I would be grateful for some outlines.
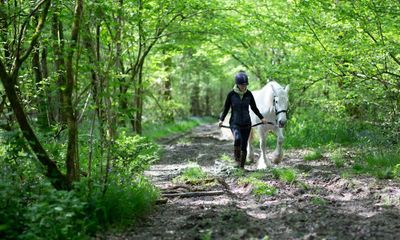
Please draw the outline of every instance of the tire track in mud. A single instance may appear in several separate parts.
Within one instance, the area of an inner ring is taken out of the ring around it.
[[[273,167],[289,167],[295,169],[297,174],[296,183],[289,184],[273,178],[272,172],[267,170],[261,180],[278,189],[274,196],[264,196],[257,198],[251,194],[252,186],[238,183],[238,178],[228,172],[232,169],[220,158],[224,154],[232,157],[232,147],[229,130],[225,132],[213,125],[203,125],[196,128],[190,133],[174,139],[166,139],[160,142],[164,149],[164,154],[159,162],[146,171],[146,175],[164,192],[201,191],[223,191],[223,194],[211,196],[181,197],[169,198],[166,203],[157,205],[152,213],[140,223],[136,224],[131,230],[120,233],[109,234],[106,239],[400,239],[400,185],[398,181],[386,180],[379,180],[369,177],[341,177],[341,172],[346,168],[338,169],[328,157],[317,161],[304,161],[303,157],[308,150],[286,150],[282,163]],[[182,170],[190,166],[194,162],[215,178],[217,184],[193,186],[178,185],[172,182],[175,177],[179,176]],[[249,176],[256,171],[255,164],[249,164],[244,175]]]

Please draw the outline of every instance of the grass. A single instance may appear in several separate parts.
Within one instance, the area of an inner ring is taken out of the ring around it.
[[[392,138],[391,142],[382,130],[365,121],[358,121],[333,112],[329,114],[321,109],[303,108],[299,107],[290,117],[284,131],[285,140],[283,149],[298,148],[304,149],[309,148],[314,149],[303,157],[305,161],[313,161],[321,159],[326,153],[335,167],[344,171],[344,176],[349,176],[350,173],[365,174],[373,176],[379,179],[383,179],[400,178],[400,154],[398,142]],[[349,160],[341,149],[352,148],[356,150],[355,158],[358,159],[354,162]],[[267,140],[267,149],[271,150],[275,148],[276,144],[276,137],[269,133]],[[346,168],[346,163],[351,164],[350,169]],[[374,151],[368,150],[372,145],[375,149]],[[279,175],[278,170],[276,170],[275,175]]]
[[[327,201],[324,199],[320,197],[315,197],[317,196],[311,198],[311,203],[315,204],[313,205],[323,206],[327,204]]]
[[[369,127],[364,123],[353,122],[349,125],[349,119],[333,114],[327,114],[326,111],[318,110],[316,111],[302,108],[298,108],[296,112],[292,115],[291,115],[285,128],[285,140],[284,144],[285,148],[316,148],[331,144],[346,145],[350,145],[364,140],[365,135],[359,133],[364,132],[368,132],[368,137],[372,139],[376,137],[376,132],[369,130]]]
[[[204,172],[200,166],[192,166],[183,170],[180,175],[173,179],[173,182],[180,182],[194,184],[194,185],[202,183],[210,177]]]
[[[249,184],[251,184],[253,188],[252,190],[252,194],[253,194],[257,197],[268,196],[272,196],[276,194],[277,190],[274,186],[270,185],[263,181],[258,178],[265,176],[265,173],[261,172],[256,172],[249,175],[251,176],[245,177],[243,176],[239,178],[238,183],[242,185]]]
[[[212,238],[212,229],[207,229],[203,234],[200,239],[203,240],[211,240]]]
[[[212,118],[191,118],[189,119],[183,120],[175,122],[168,123],[166,124],[154,123],[150,123],[144,124],[143,131],[143,136],[145,136],[153,140],[157,140],[164,137],[174,134],[181,133],[188,131],[195,127],[201,125],[199,124],[215,122],[216,120]]]
[[[379,179],[383,179],[400,178],[400,150],[396,149],[392,149],[380,150],[371,152],[367,152],[360,155],[356,161],[353,166],[353,171],[357,174],[366,174],[371,175]]]
[[[231,162],[234,162],[234,160],[227,154],[225,153],[221,155],[220,158],[223,162],[229,162],[227,163]]]
[[[297,174],[295,170],[290,168],[275,168],[271,170],[271,172],[275,179],[278,179],[284,182],[291,184],[297,181]]]
[[[342,150],[338,149],[339,150],[334,150],[331,157],[330,158],[333,163],[334,163],[337,168],[342,168],[346,165],[345,164],[346,161],[344,156]]]
[[[309,152],[304,156],[304,160],[307,161],[312,161],[322,159],[323,157],[322,151],[320,149],[316,149],[314,150],[313,150]]]
[[[240,181],[239,182],[239,183],[244,184],[251,184],[253,187],[252,192],[255,196],[259,197],[264,196],[272,196],[276,194],[277,193],[277,189],[273,186],[268,184],[263,181],[253,178],[245,178]]]

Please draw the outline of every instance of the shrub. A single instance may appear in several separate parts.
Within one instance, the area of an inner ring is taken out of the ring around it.
[[[127,136],[124,132],[116,141],[113,147],[113,155],[115,158],[112,165],[111,174],[115,176],[118,175],[128,175],[141,174],[145,170],[149,168],[151,164],[155,162],[159,158],[158,153],[158,146],[152,142],[148,139],[137,135],[133,136]]]
[[[122,134],[120,138],[112,148],[112,153],[115,158],[106,184],[103,176],[98,176],[95,172],[90,179],[82,178],[80,182],[76,183],[72,191],[56,191],[41,173],[41,167],[36,166],[37,160],[28,153],[22,151],[22,147],[10,141],[0,146],[0,239],[87,239],[99,229],[106,229],[109,225],[116,226],[131,224],[151,209],[159,194],[157,189],[143,177],[142,172],[158,159],[157,146],[145,138],[137,136],[131,137]]]
[[[43,192],[35,196],[35,199],[27,207],[24,217],[24,222],[25,230],[20,236],[21,239],[82,239],[87,235],[86,227],[90,221],[87,217],[85,210],[87,203],[81,200],[75,191],[58,191],[49,186],[48,187],[42,188]]]
[[[159,196],[158,190],[146,179],[142,177],[137,177],[129,182],[125,182],[122,184],[116,179],[111,179],[107,185],[107,189],[104,193],[102,188],[98,187],[96,188],[88,200],[91,217],[93,218],[97,225],[103,226],[114,225],[120,225],[120,226],[133,223],[144,214],[150,210]]]

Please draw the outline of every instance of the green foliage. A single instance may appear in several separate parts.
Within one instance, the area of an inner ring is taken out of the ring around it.
[[[266,171],[264,170],[256,170],[258,171],[251,172],[249,175],[250,178],[263,179],[265,177],[266,173]]]
[[[120,134],[118,139],[116,139],[112,152],[115,159],[113,162],[113,169],[112,171],[114,175],[121,175],[122,172],[128,174],[128,177],[134,174],[140,174],[145,170],[154,162],[158,159],[158,146],[146,138],[138,135],[132,136],[128,136],[124,132]]]
[[[194,167],[189,167],[183,170],[180,175],[173,179],[173,182],[180,182],[194,184],[199,184],[203,182],[208,178],[208,177],[207,173],[204,172],[201,167],[197,166],[192,166]]]
[[[323,158],[323,155],[320,149],[317,149],[313,150],[309,152],[304,156],[304,160],[307,161],[318,160]]]
[[[26,153],[18,140],[18,135],[8,138],[2,137],[3,143],[0,147],[0,167],[1,171],[0,180],[0,237],[6,239],[87,239],[100,229],[106,229],[110,226],[122,226],[133,223],[150,210],[155,202],[159,195],[158,190],[142,176],[143,170],[148,168],[150,163],[158,159],[157,146],[145,138],[137,136],[131,137],[122,134],[113,147],[113,153],[116,158],[113,167],[109,173],[108,181],[104,185],[104,177],[95,173],[90,179],[84,178],[74,186],[74,189],[68,192],[64,191],[56,191],[41,175],[41,168],[35,164],[37,160],[33,158],[31,154]]]
[[[324,199],[323,198],[314,196],[314,197],[311,198],[311,203],[315,205],[323,206],[327,204],[327,201]]]
[[[189,119],[171,123],[161,124],[160,123],[154,124],[150,124],[150,123],[144,126],[144,128],[143,135],[153,140],[157,140],[163,137],[174,134],[179,133],[185,132],[203,123],[209,123],[216,120],[208,118],[193,118]]]
[[[56,191],[48,184],[32,185],[28,192],[14,186],[6,185],[11,183],[2,181],[0,188],[1,204],[0,215],[1,219],[0,226],[0,236],[6,237],[6,239],[35,239],[87,239],[92,234],[101,228],[105,229],[110,226],[120,226],[132,224],[151,209],[159,195],[158,191],[145,179],[141,177],[133,180],[128,183],[121,184],[117,179],[111,179],[107,185],[107,190],[104,195],[103,186],[100,184],[95,184],[89,190],[84,181],[72,191]]]
[[[356,173],[363,173],[371,175],[380,179],[385,179],[399,177],[400,155],[400,151],[398,149],[372,150],[368,151],[361,154],[356,161],[353,166],[353,171]]]
[[[229,155],[225,153],[223,154],[218,158],[220,159],[224,162],[233,162],[233,161]]]
[[[202,240],[211,240],[212,238],[212,233],[213,233],[212,229],[208,229],[208,231],[207,229],[200,238]]]
[[[2,178],[0,182],[0,237],[2,238],[15,239],[22,230],[23,228],[20,223],[23,219],[23,215],[25,211],[25,204],[19,200],[24,196],[23,192],[18,185],[16,186],[12,181]]]
[[[303,190],[306,191],[308,191],[311,187],[309,185],[302,181],[296,181],[296,183],[297,187],[298,187]]]
[[[340,144],[345,145],[352,144],[360,140],[359,133],[366,130],[365,126],[359,125],[354,121],[352,126],[348,124],[349,119],[334,113],[328,114],[322,109],[312,111],[305,108],[297,108],[295,113],[291,116],[285,129],[285,147],[317,147],[330,144]],[[376,134],[371,131],[370,134]]]
[[[255,196],[259,197],[266,196],[272,196],[276,194],[277,193],[277,189],[273,186],[268,184],[265,182],[254,177],[241,177],[240,179],[239,177],[238,183],[243,185],[246,184],[251,184],[252,186],[252,192]]]
[[[334,163],[337,168],[341,168],[344,167],[346,161],[344,156],[343,155],[342,151],[339,149],[334,151],[333,150],[332,157],[331,155],[330,160]]]
[[[111,178],[107,186],[106,193],[100,186],[95,188],[89,197],[88,202],[90,213],[96,225],[101,226],[117,225],[122,226],[131,224],[138,220],[142,216],[150,211],[155,202],[159,196],[158,190],[146,179],[142,177],[132,177],[131,180],[122,183],[116,178]]]
[[[295,170],[290,168],[275,168],[271,170],[271,171],[275,179],[278,179],[287,183],[291,184],[297,181],[297,175]]]
[[[86,205],[87,203],[81,200],[74,190],[69,192],[63,191],[57,191],[49,186],[42,188],[42,191],[32,199],[32,203],[29,204],[24,215],[25,225],[26,229],[20,237],[22,239],[82,239],[88,233],[86,228],[90,225],[90,221],[87,217],[87,212],[85,212]]]
[[[381,178],[399,178],[400,164],[398,147],[400,136],[400,93],[398,79],[400,38],[398,32],[400,21],[397,1],[340,1],[261,1],[257,0],[239,1],[171,1],[150,0],[145,2],[121,1],[122,6],[110,1],[86,1],[79,44],[83,51],[76,51],[75,78],[79,79],[73,87],[75,112],[79,118],[79,153],[82,168],[87,169],[90,149],[88,112],[99,110],[103,123],[97,119],[94,123],[93,176],[89,190],[82,186],[70,192],[54,192],[42,177],[42,169],[32,155],[20,133],[13,130],[15,122],[6,99],[1,99],[0,126],[13,129],[0,133],[0,203],[0,237],[13,238],[65,238],[74,228],[77,238],[91,232],[95,224],[117,223],[140,211],[127,203],[145,207],[157,196],[155,190],[140,176],[157,158],[157,147],[147,139],[122,133],[121,129],[128,129],[125,123],[143,110],[144,135],[153,140],[172,134],[186,131],[201,123],[198,119],[172,122],[192,115],[215,116],[219,113],[225,95],[232,87],[234,73],[243,68],[249,72],[251,90],[262,86],[271,78],[283,84],[291,84],[289,121],[285,130],[285,148],[318,148],[326,146],[341,146],[362,147],[362,152],[353,166],[355,172],[368,174]],[[59,36],[71,37],[73,1],[54,1],[38,42],[44,79],[39,85],[33,74],[32,55],[28,55],[17,76],[18,95],[32,126],[44,132],[38,134],[49,155],[64,172],[68,133],[63,124],[58,123],[60,91],[66,89],[58,84],[60,71],[55,70],[56,59],[64,59],[71,50],[66,44],[52,36],[52,26],[60,25]],[[26,18],[36,6],[35,1],[3,1],[0,15],[4,22],[1,33],[0,60],[6,68],[12,67],[18,51],[24,53],[35,30],[35,17]],[[98,133],[116,128],[115,123],[119,123],[116,136],[120,136],[112,145],[111,152],[104,153],[105,142]],[[246,181],[260,187],[258,193],[272,191],[273,187],[264,186],[257,172]],[[41,128],[38,118],[44,108],[55,131]],[[295,173],[282,173],[276,169],[275,177],[288,182],[295,182]],[[343,153],[333,152],[331,159],[337,167],[343,167],[345,162]],[[111,159],[110,177],[104,187],[104,159]],[[57,56],[56,43],[63,47],[64,56]],[[48,24],[54,17],[59,17],[59,24]],[[268,145],[275,145],[275,138],[269,136]],[[235,174],[242,177],[246,174],[238,169]],[[306,156],[314,159],[320,157],[317,150],[313,156]],[[91,88],[89,98],[81,97]],[[135,60],[144,65],[133,67]],[[124,202],[117,200],[115,195],[120,195]],[[17,44],[20,36],[24,36],[21,44]],[[5,90],[1,84],[0,89],[3,96]],[[56,130],[60,134],[54,139]],[[367,150],[371,146],[378,150]]]

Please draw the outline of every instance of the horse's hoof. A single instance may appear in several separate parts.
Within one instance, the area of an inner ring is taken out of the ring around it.
[[[276,158],[274,160],[273,158],[273,162],[276,164],[279,164],[281,162],[282,158]]]
[[[258,164],[257,167],[258,170],[266,169],[267,167],[265,163],[261,163],[263,164]]]
[[[275,164],[279,164],[281,161],[283,157],[283,155],[281,154],[273,154],[273,155],[272,159]]]

